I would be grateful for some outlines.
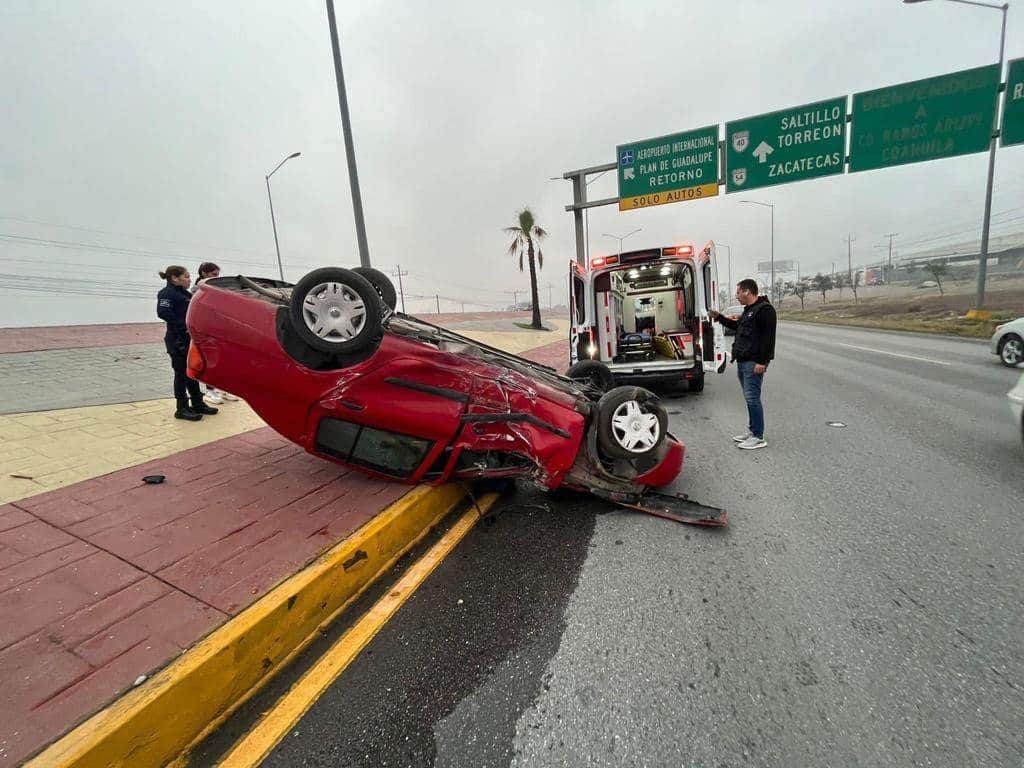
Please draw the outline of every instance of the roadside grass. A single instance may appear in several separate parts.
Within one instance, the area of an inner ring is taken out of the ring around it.
[[[535,331],[551,331],[555,329],[541,325],[543,326],[539,329],[533,327],[531,323],[515,322],[514,324],[518,327],[526,330]]]
[[[993,333],[996,326],[1024,315],[1024,289],[989,291],[986,296],[986,309],[992,313],[989,319],[975,319],[966,317],[974,302],[973,294],[966,293],[951,295],[909,295],[889,298],[881,297],[865,298],[854,304],[848,292],[844,300],[809,306],[804,310],[792,307],[798,300],[787,296],[778,312],[780,319],[803,322],[952,335],[971,338],[989,338]]]

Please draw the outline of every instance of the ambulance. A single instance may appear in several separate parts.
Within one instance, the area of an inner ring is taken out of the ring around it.
[[[722,325],[711,321],[710,312],[719,308],[714,242],[710,242],[699,250],[689,243],[594,257],[586,267],[574,261],[570,263],[570,376],[596,368],[585,361],[599,361],[610,370],[616,384],[686,386],[691,393],[703,390],[706,373],[724,373],[728,360]]]

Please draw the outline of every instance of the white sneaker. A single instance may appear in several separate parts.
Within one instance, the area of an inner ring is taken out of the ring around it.
[[[221,398],[226,401],[238,401],[239,399],[238,397],[230,393],[224,391],[220,391]]]
[[[747,432],[741,435],[732,436],[732,440],[737,443],[741,443],[753,436],[751,432],[747,431]]]
[[[766,447],[767,445],[766,441],[762,438],[751,436],[737,445],[738,448],[746,450],[752,450]]]
[[[221,394],[218,390],[212,388],[208,389],[204,399],[208,402],[217,405],[223,404],[223,400]]]

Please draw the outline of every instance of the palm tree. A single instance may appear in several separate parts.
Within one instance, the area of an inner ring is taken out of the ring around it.
[[[524,208],[518,215],[518,226],[504,228],[504,232],[513,237],[508,249],[508,254],[517,257],[520,271],[524,270],[524,254],[528,259],[531,285],[532,313],[532,319],[531,326],[535,329],[542,330],[537,281],[537,267],[543,268],[543,255],[538,242],[547,235],[546,231],[535,223],[535,216],[529,208]]]

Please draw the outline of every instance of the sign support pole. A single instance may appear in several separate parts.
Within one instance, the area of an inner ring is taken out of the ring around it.
[[[977,309],[983,309],[985,297],[990,226],[994,171],[999,120],[998,103],[994,115],[993,133],[990,139],[989,158],[982,233],[977,277],[976,304]],[[1001,8],[1002,14],[1002,26],[1000,42],[999,63],[999,80],[1001,81],[1004,61],[1005,35],[1008,8],[1008,4],[1004,3]]]

